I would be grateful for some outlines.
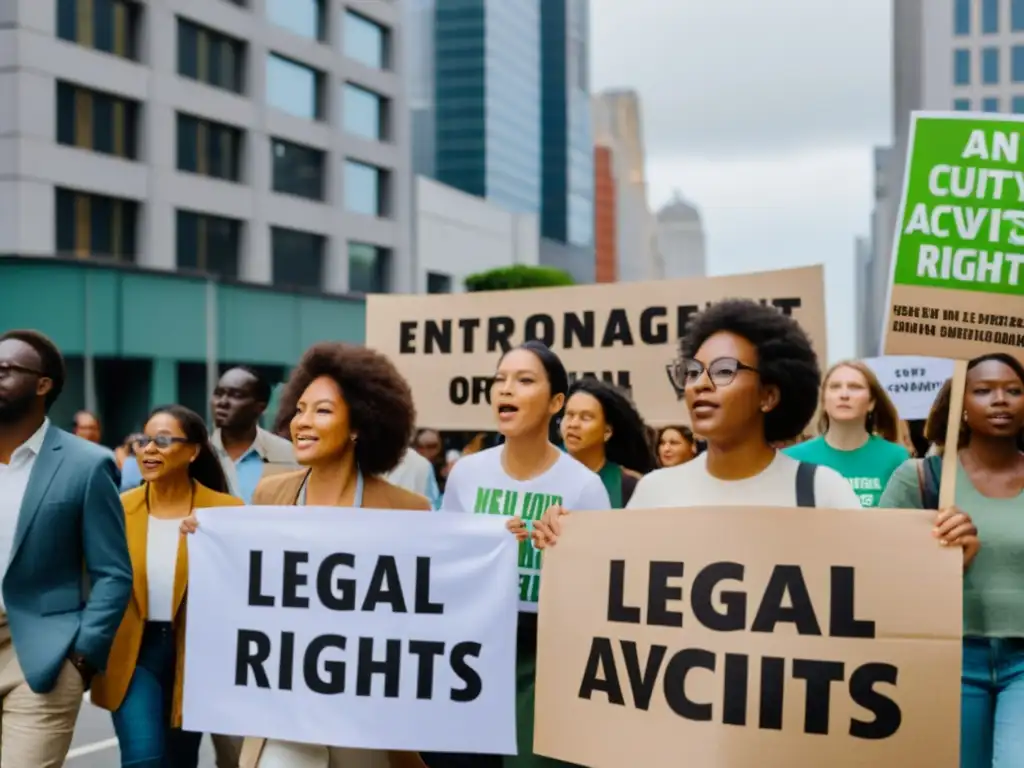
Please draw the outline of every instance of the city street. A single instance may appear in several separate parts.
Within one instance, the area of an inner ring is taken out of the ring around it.
[[[80,714],[72,746],[66,765],[70,768],[119,768],[119,755],[109,713],[93,706],[85,700]],[[199,768],[215,768],[213,753],[208,737],[203,742],[199,764]]]

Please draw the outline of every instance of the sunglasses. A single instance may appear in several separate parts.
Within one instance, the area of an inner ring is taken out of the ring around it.
[[[165,450],[177,444],[189,444],[191,441],[186,438],[176,437],[165,435],[160,435],[153,437],[146,435],[136,435],[132,440],[132,444],[136,450],[141,451],[151,444],[155,444],[157,448]]]
[[[706,372],[714,388],[725,387],[731,384],[741,371],[759,372],[757,368],[745,364],[732,357],[721,357],[712,361],[706,366],[698,360],[691,358],[682,358],[667,365],[666,370],[670,381],[678,397],[682,396],[686,387],[696,384]]]

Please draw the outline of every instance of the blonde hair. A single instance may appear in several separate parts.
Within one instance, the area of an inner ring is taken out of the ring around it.
[[[868,365],[859,360],[845,360],[832,365],[823,376],[820,390],[817,425],[819,432],[823,435],[829,430],[829,418],[824,406],[825,395],[830,377],[840,368],[848,368],[856,371],[863,376],[867,384],[870,395],[874,402],[874,410],[866,417],[865,428],[869,434],[877,434],[888,442],[900,443],[900,419],[896,408],[875,374]]]

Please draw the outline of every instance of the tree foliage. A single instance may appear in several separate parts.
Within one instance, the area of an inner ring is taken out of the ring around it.
[[[494,269],[468,276],[465,280],[465,289],[470,292],[508,290],[575,285],[575,281],[567,272],[553,267],[524,265],[514,265]]]

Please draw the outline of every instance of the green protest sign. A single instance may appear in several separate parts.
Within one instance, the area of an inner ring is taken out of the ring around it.
[[[890,310],[885,339],[885,354],[910,354],[965,359],[996,350],[1024,354],[1024,134],[1024,121],[1013,116],[954,113],[943,114],[919,113],[913,117],[902,203],[894,245]]]

